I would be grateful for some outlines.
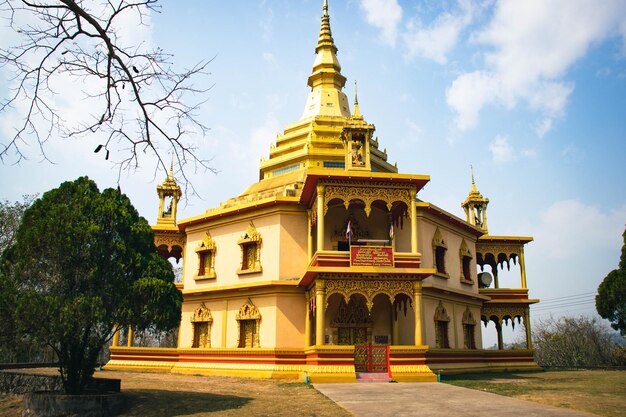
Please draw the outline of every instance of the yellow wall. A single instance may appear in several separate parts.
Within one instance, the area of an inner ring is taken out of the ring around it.
[[[300,348],[304,346],[305,338],[305,326],[306,304],[304,293],[299,295],[281,295],[276,298],[277,304],[276,319],[276,347],[287,348]]]

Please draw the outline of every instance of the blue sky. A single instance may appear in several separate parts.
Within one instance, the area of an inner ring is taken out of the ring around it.
[[[474,166],[477,187],[489,199],[488,222],[491,235],[534,235],[526,250],[527,274],[532,297],[548,300],[580,294],[569,307],[537,308],[534,319],[550,315],[594,313],[593,295],[604,276],[617,266],[626,217],[626,3],[622,0],[452,1],[330,0],[331,25],[349,97],[353,97],[353,80],[358,80],[360,110],[369,122],[375,124],[382,148],[386,148],[391,162],[397,162],[400,172],[431,175],[431,181],[418,196],[462,217],[460,205],[470,190],[470,165]],[[198,80],[198,86],[212,87],[200,115],[210,130],[207,136],[190,138],[220,173],[198,172],[192,179],[200,195],[190,198],[182,210],[182,217],[196,215],[239,193],[258,178],[259,158],[268,156],[269,146],[285,125],[301,117],[308,89],[306,81],[311,69],[320,22],[322,0],[217,1],[163,2],[161,13],[151,15],[149,28],[130,24],[121,30],[129,42],[141,40],[169,51],[177,68],[188,67],[200,60],[213,58],[205,78]],[[41,193],[65,180],[88,174],[103,188],[117,185],[117,171],[92,152],[100,138],[89,137],[78,140],[49,141],[47,151],[54,164],[42,162],[35,145],[29,151],[30,159],[14,166],[9,157],[0,167],[0,198],[16,200],[23,194]],[[164,177],[147,168],[123,176],[120,184],[143,216],[154,222],[158,205],[155,187]],[[19,116],[19,111],[0,116],[0,141],[4,142]],[[11,42],[10,32],[0,28],[0,43]],[[6,94],[6,80],[0,94]]]

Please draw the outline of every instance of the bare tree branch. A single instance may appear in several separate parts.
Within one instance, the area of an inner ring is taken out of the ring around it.
[[[206,69],[211,60],[205,60],[184,71],[173,70],[172,57],[157,47],[152,50],[143,42],[138,45],[125,45],[120,40],[121,18],[135,17],[143,25],[151,13],[159,12],[158,0],[0,0],[0,15],[19,36],[19,43],[0,50],[0,65],[11,73],[9,97],[0,102],[0,113],[7,113],[19,107],[21,119],[16,123],[14,134],[5,142],[0,142],[0,161],[18,163],[27,158],[25,147],[37,144],[43,158],[49,160],[45,145],[48,140],[59,137],[80,137],[97,133],[104,135],[104,143],[96,148],[107,159],[113,154],[111,162],[118,167],[118,183],[122,173],[136,170],[144,160],[155,160],[154,173],[168,171],[170,154],[177,168],[177,175],[187,191],[193,194],[195,190],[189,180],[189,172],[201,169],[215,172],[208,159],[202,157],[190,139],[193,134],[205,135],[208,129],[198,118],[198,111],[209,88],[196,88],[193,83],[197,77],[206,75]],[[60,82],[69,79],[74,85],[82,86],[85,101],[89,103],[90,114],[75,120],[64,119],[59,99],[64,93],[56,90]],[[189,97],[197,101],[190,104]]]

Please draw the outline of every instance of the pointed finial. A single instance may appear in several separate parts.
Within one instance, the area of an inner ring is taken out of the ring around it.
[[[323,7],[323,12],[321,25],[320,32],[318,39],[318,44],[316,48],[316,53],[319,53],[320,50],[324,48],[330,48],[333,53],[337,54],[337,49],[334,43],[330,26],[330,19],[328,11],[328,1],[324,0]]]
[[[474,177],[473,166],[474,165],[470,165],[471,171],[471,179],[472,187],[471,191],[474,192],[478,191],[477,190],[475,183]]]
[[[356,118],[362,118],[362,116],[360,112],[358,101],[357,88],[357,82],[355,79],[354,96],[354,112],[353,117]]]
[[[168,175],[168,179],[174,179],[173,174],[173,166],[174,156],[173,152],[172,152],[170,168]]]

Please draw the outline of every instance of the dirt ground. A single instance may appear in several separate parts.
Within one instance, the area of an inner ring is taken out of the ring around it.
[[[223,416],[290,416],[346,417],[351,415],[342,408],[312,388],[302,383],[292,381],[247,379],[211,376],[201,376],[153,373],[139,373],[112,371],[96,372],[96,377],[113,378],[121,379],[122,389],[127,401],[126,410],[119,416],[126,417]],[[0,417],[14,417],[20,415],[21,405],[21,396],[7,395],[0,395]]]

